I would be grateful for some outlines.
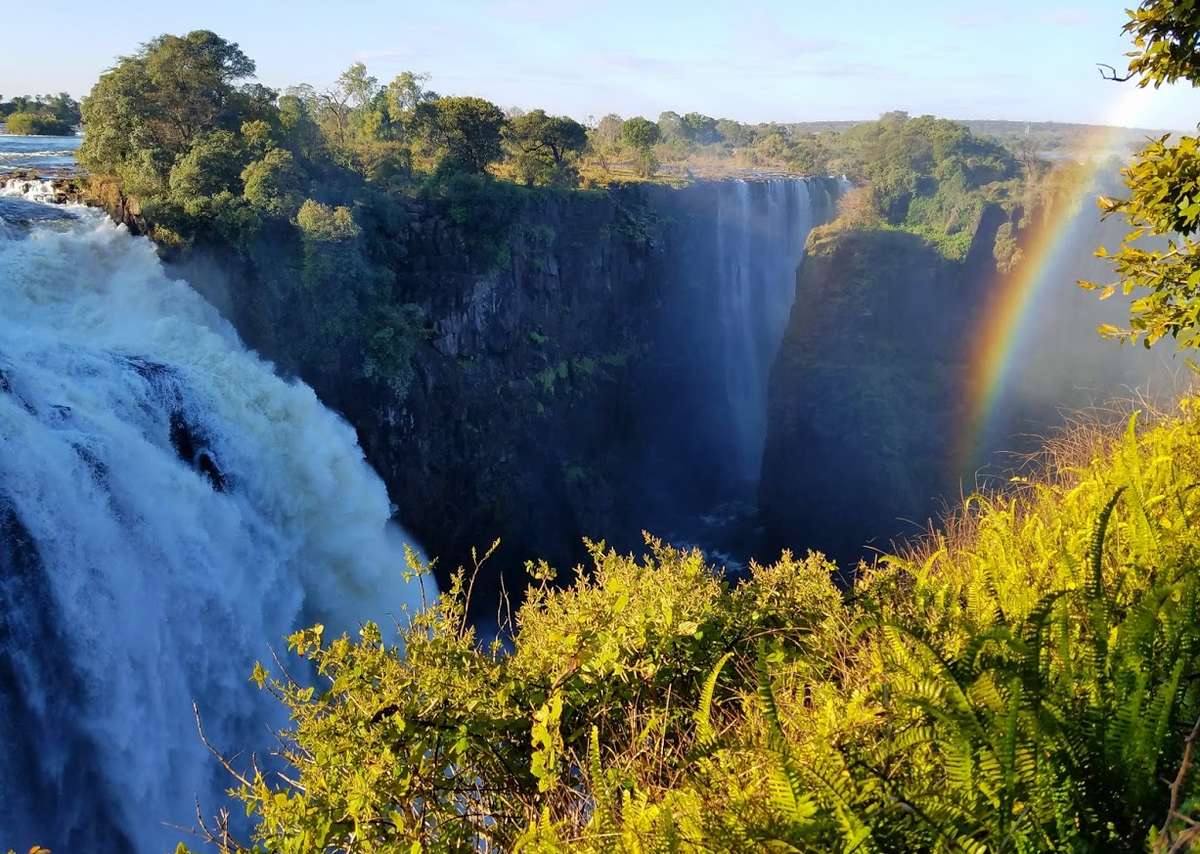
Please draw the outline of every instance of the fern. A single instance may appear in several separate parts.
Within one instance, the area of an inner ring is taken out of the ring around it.
[[[711,712],[715,688],[723,668],[733,655],[732,651],[721,656],[706,678],[701,691],[698,705],[693,718],[696,734],[698,749],[702,751],[711,747],[715,742],[716,738],[715,731],[712,725]]]

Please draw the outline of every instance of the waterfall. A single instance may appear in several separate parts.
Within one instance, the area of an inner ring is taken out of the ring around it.
[[[830,195],[823,182],[784,178],[757,181],[729,180],[719,185],[715,229],[715,280],[721,373],[732,426],[730,441],[731,469],[743,484],[758,481],[767,429],[767,389],[770,370],[781,343],[796,294],[796,274],[810,230],[827,216],[832,207]]]
[[[843,184],[833,179],[763,176],[700,183],[656,198],[656,207],[669,225],[661,252],[661,300],[657,307],[647,400],[647,443],[637,469],[644,485],[638,496],[637,528],[659,532],[672,543],[698,546],[716,562],[734,568],[756,553],[757,493],[767,432],[769,377],[796,299],[797,273],[811,229],[831,219]]]
[[[263,722],[279,723],[273,703],[247,681],[252,666],[294,629],[318,620],[339,632],[415,604],[419,592],[402,581],[404,533],[391,523],[385,486],[364,461],[351,426],[321,405],[309,387],[275,377],[270,365],[244,349],[231,327],[187,285],[166,275],[151,246],[90,210],[57,208],[40,216],[0,217],[0,653],[0,850],[45,846],[60,852],[127,851],[150,854],[172,849],[184,834],[164,824],[194,825],[196,797],[211,816],[229,782],[198,738],[191,705],[196,702],[209,740],[224,752],[271,745]]]

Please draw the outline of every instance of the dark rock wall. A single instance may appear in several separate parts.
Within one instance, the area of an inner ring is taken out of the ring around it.
[[[966,415],[962,391],[972,332],[997,276],[990,248],[1004,216],[990,210],[978,226],[976,241],[964,262],[947,260],[921,238],[906,232],[845,229],[830,225],[813,231],[798,281],[797,298],[781,350],[772,371],[769,393],[768,434],[758,495],[765,551],[820,549],[847,568],[902,538],[921,534],[927,519],[940,514],[944,497],[957,495],[959,472],[954,470],[956,441]]]
[[[620,549],[638,550],[644,530],[670,536],[681,516],[700,514],[732,495],[753,501],[753,487],[736,461],[731,439],[745,424],[730,402],[730,376],[723,365],[732,318],[722,300],[722,277],[777,250],[775,233],[829,219],[839,189],[835,181],[809,180],[805,192],[784,192],[779,175],[762,182],[699,182],[681,189],[646,184],[595,192],[517,194],[497,241],[494,209],[480,215],[492,223],[489,235],[472,230],[473,211],[412,203],[391,231],[373,233],[397,258],[395,292],[399,302],[420,304],[434,331],[415,359],[415,378],[404,398],[339,368],[339,353],[314,366],[277,296],[288,287],[288,258],[256,267],[213,250],[164,248],[164,257],[229,317],[246,340],[285,371],[296,372],[355,426],[368,460],[382,476],[398,509],[397,518],[438,561],[439,580],[500,537],[502,545],[477,585],[480,616],[493,609],[501,570],[511,592],[524,588],[523,562],[542,557],[564,570],[586,556],[581,537],[603,538]],[[140,229],[128,200],[108,186],[93,194],[114,216]],[[807,196],[806,210],[790,210]]]

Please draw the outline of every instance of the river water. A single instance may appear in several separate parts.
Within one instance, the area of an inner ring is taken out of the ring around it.
[[[358,619],[388,620],[421,597],[401,579],[407,535],[390,521],[392,510],[384,485],[367,465],[350,424],[322,406],[308,386],[279,378],[196,291],[167,274],[149,241],[80,206],[47,205],[49,182],[0,176],[0,852],[42,846],[61,852],[152,854],[174,848],[194,821],[197,798],[209,816],[224,803],[221,792],[230,782],[201,744],[191,709],[194,701],[211,739],[229,753],[272,746],[264,723],[281,724],[278,708],[246,681],[256,659],[267,660],[289,632],[319,621],[336,633],[356,630]],[[41,172],[71,160],[66,148],[79,140],[0,136],[0,155]]]
[[[75,170],[75,154],[82,142],[83,136],[22,136],[0,132],[0,178],[18,172],[33,172],[42,177]]]

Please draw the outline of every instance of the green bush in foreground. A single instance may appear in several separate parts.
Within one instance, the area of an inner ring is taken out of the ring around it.
[[[425,612],[411,616],[392,643],[372,624],[357,639],[325,637],[319,626],[290,637],[289,647],[320,674],[316,689],[259,666],[253,678],[289,708],[293,721],[281,740],[287,776],[242,773],[234,793],[257,823],[253,841],[238,844],[213,823],[208,835],[226,851],[519,852],[1113,852],[1188,850],[1196,831],[1197,776],[1190,769],[1200,710],[1200,552],[1195,532],[1200,505],[1200,424],[1195,403],[1184,400],[1182,414],[1144,427],[1136,414],[1114,438],[1097,431],[1070,437],[1077,464],[1059,464],[1011,497],[973,497],[944,531],[917,550],[863,570],[853,591],[835,590],[820,554],[757,567],[733,590],[699,556],[648,540],[648,555],[638,560],[592,545],[593,570],[560,590],[546,565],[532,567],[537,583],[512,621],[510,646],[481,647],[465,620],[463,576]]]

